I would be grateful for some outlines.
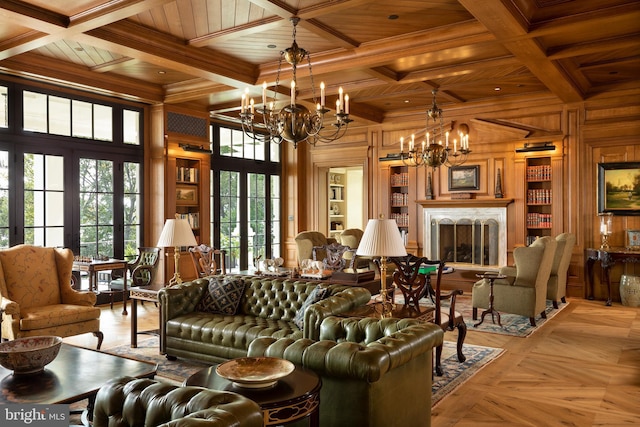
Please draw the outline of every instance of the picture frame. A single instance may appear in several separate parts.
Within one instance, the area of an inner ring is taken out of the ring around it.
[[[193,186],[183,185],[176,185],[176,205],[198,205],[198,191],[197,187]]]
[[[627,230],[626,232],[626,236],[627,240],[626,242],[626,246],[627,250],[640,251],[640,230]]]
[[[598,163],[598,213],[605,213],[609,212],[614,215],[633,216],[640,215],[640,162],[616,162],[614,163]]]
[[[449,191],[460,191],[479,190],[479,165],[471,165],[467,166],[453,166],[448,169],[448,187]]]

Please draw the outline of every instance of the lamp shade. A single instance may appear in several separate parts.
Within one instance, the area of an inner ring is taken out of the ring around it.
[[[196,246],[197,244],[194,234],[187,220],[183,219],[167,219],[157,244],[158,247],[173,247]]]
[[[362,238],[358,246],[356,254],[362,256],[397,257],[407,255],[405,247],[396,222],[394,219],[381,219],[370,219],[366,227]]]

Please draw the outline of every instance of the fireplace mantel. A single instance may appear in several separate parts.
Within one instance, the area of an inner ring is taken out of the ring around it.
[[[505,207],[514,201],[514,199],[457,199],[455,200],[418,200],[415,202],[426,208],[453,208],[482,207]]]

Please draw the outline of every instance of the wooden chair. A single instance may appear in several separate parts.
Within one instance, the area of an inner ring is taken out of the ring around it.
[[[226,254],[225,250],[215,249],[204,244],[189,248],[189,251],[196,271],[199,277],[205,277],[217,274],[226,274],[225,258]]]
[[[393,274],[394,285],[399,288],[403,295],[405,307],[420,310],[419,301],[426,297],[434,304],[434,323],[440,326],[445,331],[453,331],[455,327],[458,331],[457,344],[457,360],[462,363],[466,360],[462,350],[467,328],[462,315],[455,310],[456,295],[462,295],[464,291],[457,289],[443,294],[441,288],[441,281],[442,273],[445,267],[445,262],[436,260],[429,260],[424,257],[418,257],[410,254],[404,257],[391,257],[390,261],[396,265],[396,270]],[[436,358],[435,369],[436,375],[441,376],[443,372],[441,364],[441,358],[443,346],[441,345],[436,348]],[[431,273],[420,273],[420,268],[426,266],[437,266],[435,277],[435,289],[432,285]],[[449,307],[441,307],[442,301],[449,301]]]
[[[129,271],[128,288],[135,287],[142,287],[152,285],[157,271],[160,255],[160,248],[154,247],[138,247],[138,257],[133,262],[129,262],[127,267]],[[109,282],[110,305],[113,309],[114,294],[124,292],[124,278],[115,276],[119,273],[113,272],[110,284]]]

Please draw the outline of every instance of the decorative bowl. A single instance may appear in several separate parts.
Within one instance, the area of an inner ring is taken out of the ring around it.
[[[58,354],[62,343],[62,338],[57,336],[35,336],[33,337],[20,338],[13,340],[0,343],[0,365],[7,369],[12,370],[14,374],[22,374],[35,373],[43,371],[45,366],[54,360]]]
[[[275,386],[278,380],[290,374],[295,368],[293,363],[283,359],[271,357],[246,357],[231,360],[218,365],[215,372],[220,376],[232,382],[234,386],[245,388],[269,388]]]

